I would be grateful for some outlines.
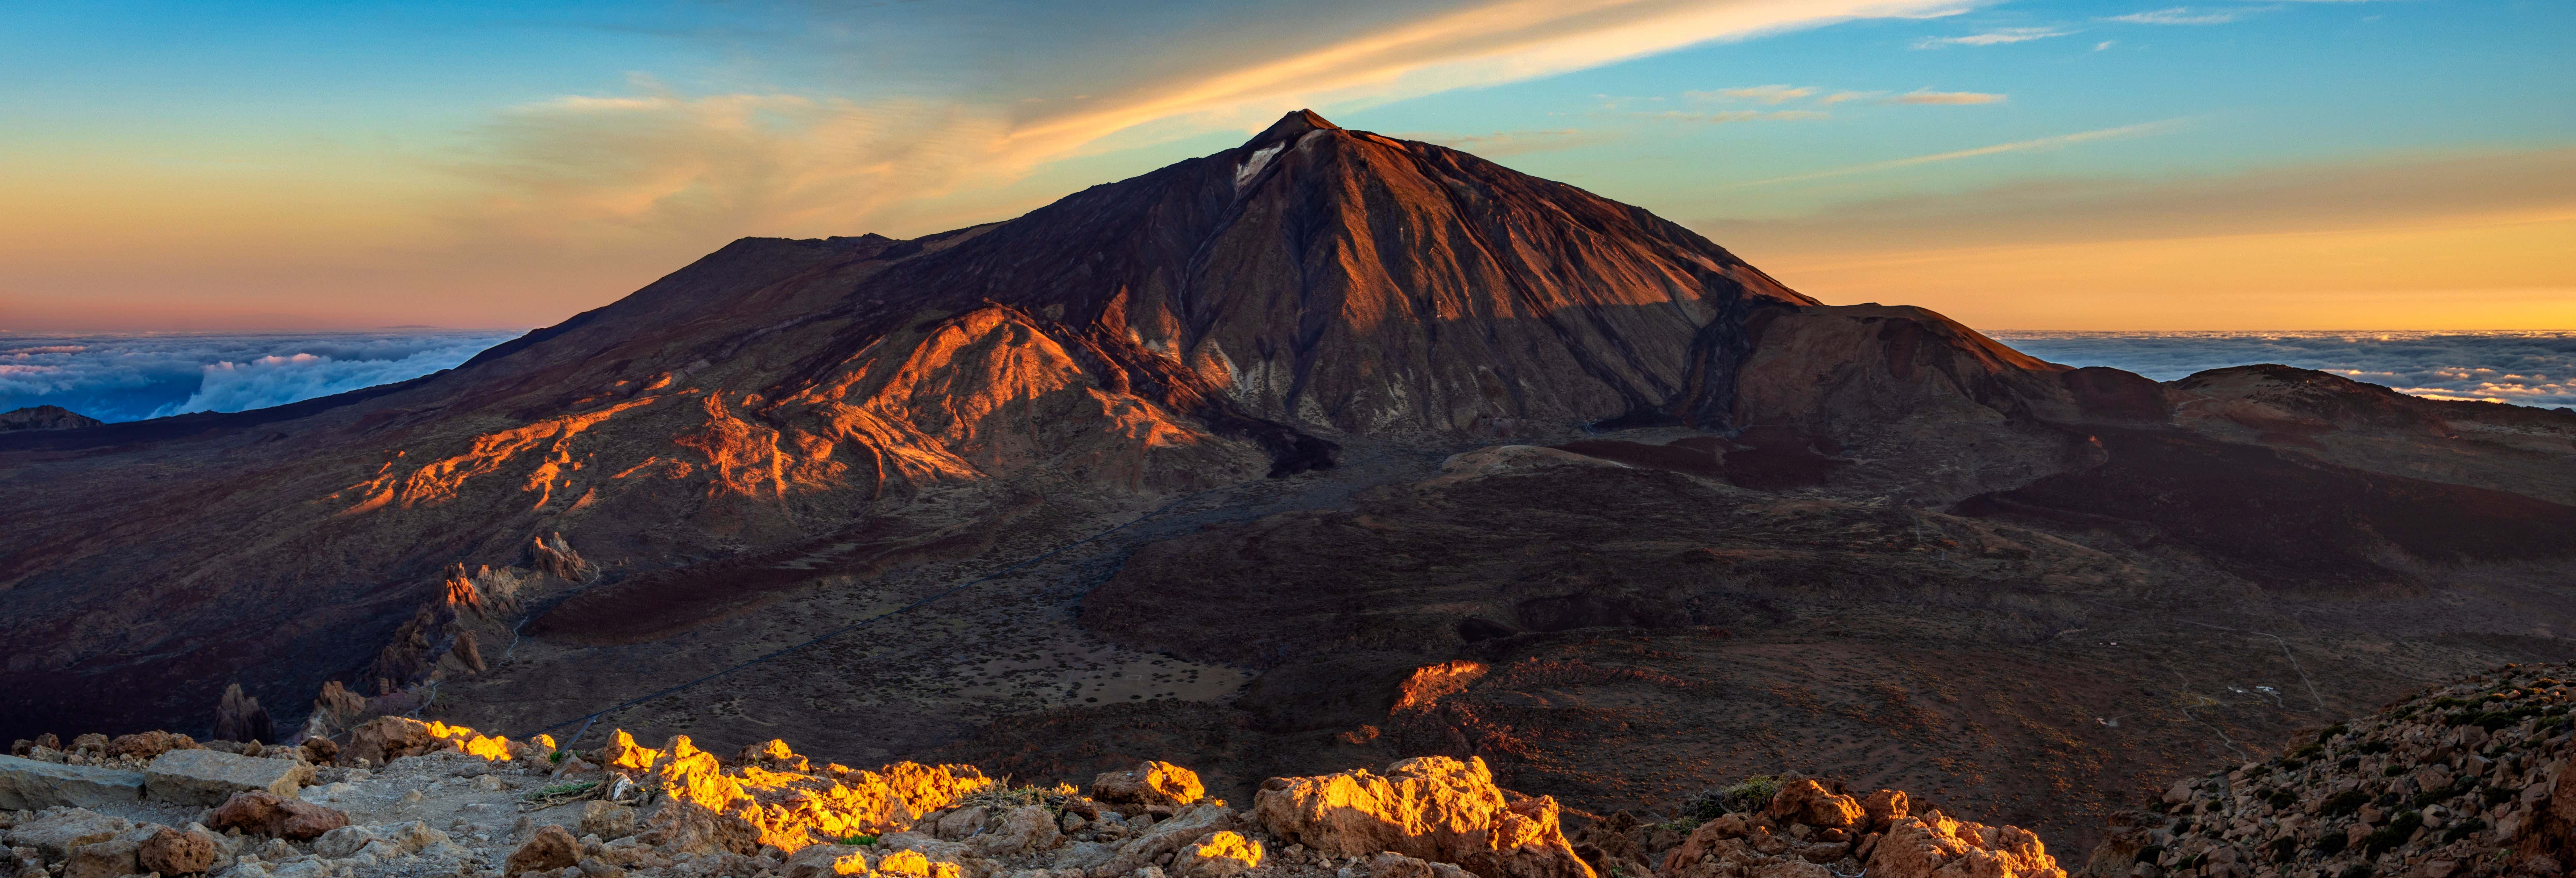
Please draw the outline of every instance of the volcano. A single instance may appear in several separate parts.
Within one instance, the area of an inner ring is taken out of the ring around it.
[[[741,239],[624,298],[417,380],[259,411],[0,434],[2,735],[160,727],[201,733],[231,683],[268,704],[280,728],[329,735],[348,710],[444,716],[516,734],[588,724],[758,741],[781,733],[854,758],[947,752],[1035,777],[1072,776],[1133,756],[1191,752],[1216,787],[1424,752],[1480,757],[1587,808],[1678,796],[1735,768],[1777,764],[1784,729],[1814,732],[1813,767],[2007,805],[2025,789],[2084,790],[2014,822],[2058,828],[2247,741],[2386,697],[2415,679],[2560,654],[2576,620],[2566,581],[2576,414],[2422,399],[2284,366],[2220,370],[2176,382],[2037,361],[1922,307],[1820,304],[1674,222],[1454,150],[1338,127],[1301,110],[1234,148],[1077,193],[1016,219],[916,238]],[[1695,775],[1638,776],[1630,766],[1666,762],[1688,726],[1729,729],[1732,757],[1692,756]]]
[[[1763,308],[1814,304],[1701,236],[1646,212],[1440,147],[1348,130],[1299,111],[1237,148],[1073,195],[1015,220],[919,238],[742,239],[619,301],[489,350],[459,368],[411,382],[251,413],[181,417],[9,440],[13,519],[23,522],[0,569],[15,609],[6,667],[66,681],[58,697],[13,687],[13,717],[71,714],[109,725],[197,712],[195,707],[84,694],[177,691],[236,675],[299,697],[326,676],[361,674],[450,566],[531,565],[530,540],[554,532],[623,576],[808,543],[858,529],[868,544],[942,539],[889,520],[931,494],[1001,494],[1030,479],[1140,495],[1330,467],[1344,438],[1532,436],[1598,422],[1724,422],[1751,315]]]

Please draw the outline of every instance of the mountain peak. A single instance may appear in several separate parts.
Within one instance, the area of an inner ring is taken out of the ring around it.
[[[1339,126],[1332,123],[1310,109],[1301,109],[1286,114],[1271,126],[1245,143],[1243,147],[1252,148],[1286,140],[1291,140],[1313,130],[1341,130]]]

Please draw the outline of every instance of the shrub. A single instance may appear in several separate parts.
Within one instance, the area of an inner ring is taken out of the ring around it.
[[[2272,842],[2269,846],[2272,851],[2272,858],[2274,862],[2284,864],[2292,862],[2296,858],[2298,845],[2297,840],[2292,837],[2283,837]]]
[[[2422,817],[2420,812],[2410,810],[2401,813],[2387,825],[2369,834],[2364,841],[2364,856],[2374,858],[2402,844],[2422,826]]]
[[[2349,725],[2337,724],[2319,732],[2317,743],[2321,745],[2338,735],[2344,734],[2350,731]]]
[[[2476,778],[2465,777],[2455,781],[2447,787],[2428,790],[2418,793],[2411,802],[2412,806],[2418,809],[2459,796],[2468,794],[2477,788]]]
[[[2330,857],[2344,850],[2348,842],[2348,838],[2345,834],[2338,832],[2323,834],[2313,848],[2320,857]]]
[[[2485,829],[2487,825],[2483,818],[2471,817],[2455,824],[2446,830],[2442,838],[2442,842],[2447,844],[2468,838]]]
[[[2371,740],[2363,743],[2358,747],[2358,751],[2363,754],[2370,755],[2383,754],[2389,752],[2392,748],[2391,744],[2384,740]]]
[[[2165,852],[2166,848],[2158,845],[2149,845],[2140,849],[2134,858],[2134,862],[2152,864]]]
[[[2354,813],[2363,805],[2371,801],[2369,795],[2358,790],[2352,790],[2337,795],[2327,801],[2323,808],[2323,813],[2330,815],[2338,815]]]
[[[2355,864],[2346,868],[2337,874],[2336,878],[2371,878],[2372,872],[2371,868],[2365,864]]]
[[[2286,809],[2296,804],[2298,800],[2297,794],[2290,789],[2284,788],[2275,791],[2266,797],[2266,801],[2273,807],[2277,809]]]

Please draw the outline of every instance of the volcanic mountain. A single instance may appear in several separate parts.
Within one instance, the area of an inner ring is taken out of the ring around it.
[[[2297,369],[2220,370],[2173,383],[2037,361],[1919,307],[1818,304],[1678,224],[1454,150],[1339,128],[1299,111],[1235,148],[1080,192],[1013,220],[919,238],[742,239],[631,295],[422,379],[268,410],[0,435],[0,625],[0,732],[202,726],[227,684],[240,683],[294,729],[316,690],[524,735],[597,717],[648,733],[801,738],[863,759],[950,750],[1030,776],[1068,776],[1134,755],[1193,753],[1221,786],[1343,761],[1333,748],[1480,756],[1586,808],[1652,800],[1796,752],[1808,769],[1973,797],[2054,788],[2065,811],[2012,815],[2048,827],[2232,747],[2385,696],[2410,677],[2555,656],[2576,615],[2565,589],[2576,417],[2484,404],[2431,402]],[[1730,730],[1735,750],[1666,760],[1675,723]]]

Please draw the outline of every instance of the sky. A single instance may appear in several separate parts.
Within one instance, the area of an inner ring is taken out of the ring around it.
[[[2559,0],[2290,0],[2200,3],[2009,0],[1126,0],[1113,4],[1005,0],[296,3],[205,2],[12,4],[0,45],[0,332],[286,331],[415,325],[523,330],[608,302],[741,235],[921,234],[1008,218],[1076,190],[1233,146],[1286,111],[1309,106],[1345,126],[1442,143],[1646,208],[1700,231],[1793,286],[1830,303],[1908,302],[1994,330],[2576,329],[2576,85],[2576,5]]]

